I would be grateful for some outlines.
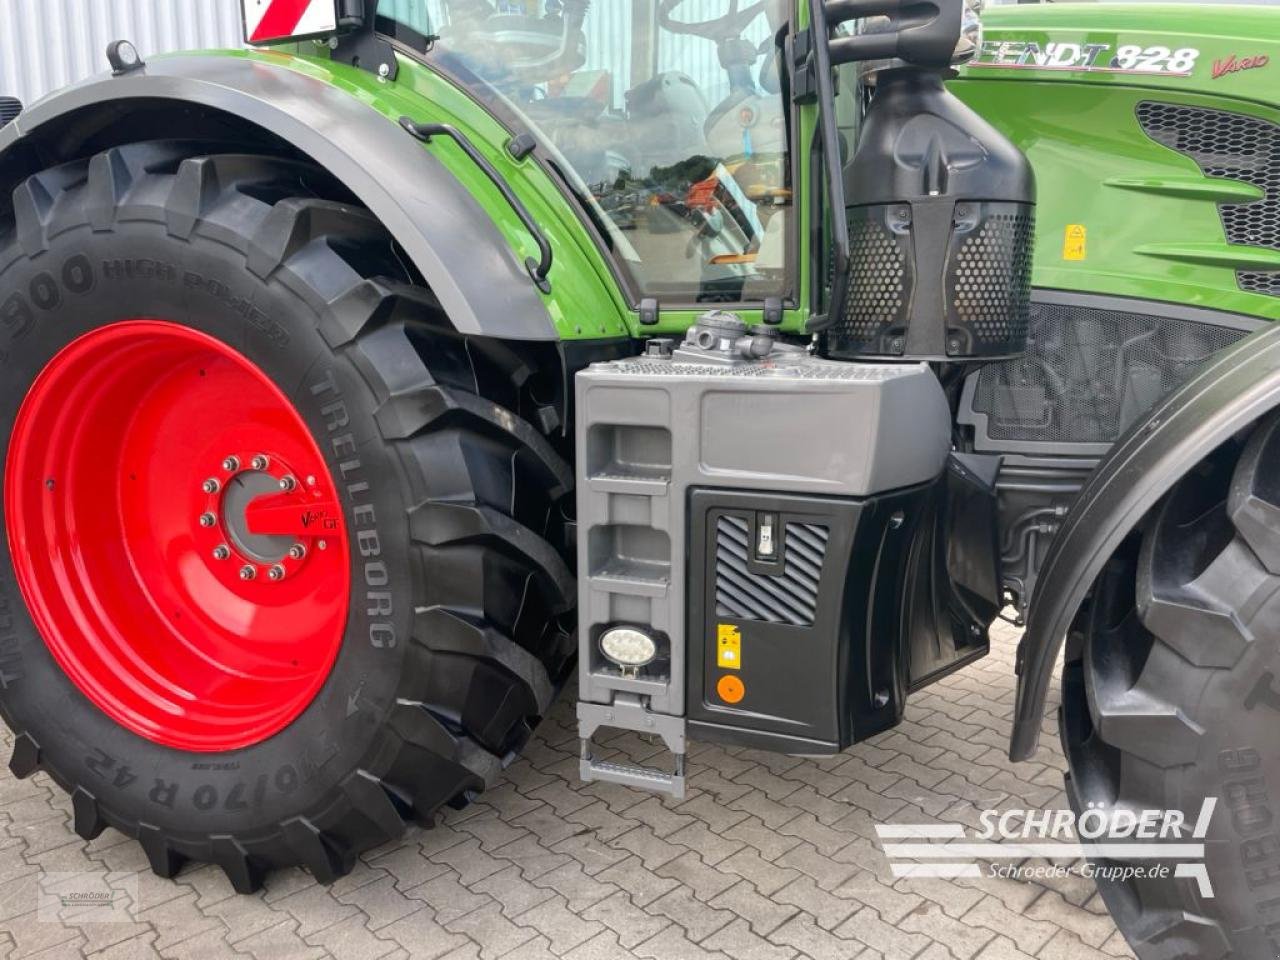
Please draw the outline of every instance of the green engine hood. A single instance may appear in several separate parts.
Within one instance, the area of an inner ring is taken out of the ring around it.
[[[1280,99],[1280,6],[1197,4],[1065,4],[990,8],[984,14],[984,43],[980,56],[961,72],[972,79],[1006,76],[1011,78],[1068,79],[1074,82],[1152,86],[1168,90],[1275,102]]]

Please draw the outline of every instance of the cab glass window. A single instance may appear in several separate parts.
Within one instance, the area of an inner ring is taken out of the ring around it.
[[[382,0],[378,13],[400,31],[433,38],[426,59],[489,104],[515,114],[540,135],[593,212],[640,295],[670,303],[755,301],[788,294],[788,251],[793,212],[788,151],[789,118],[780,73],[782,55],[775,38],[785,24],[786,0]]]

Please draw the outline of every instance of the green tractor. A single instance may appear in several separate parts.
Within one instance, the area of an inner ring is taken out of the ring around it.
[[[1280,15],[1262,8],[1034,7],[988,12],[985,38],[963,0],[243,0],[248,50],[143,59],[123,40],[107,51],[112,73],[59,92],[0,128],[0,400],[5,441],[0,579],[0,712],[14,733],[13,774],[43,771],[68,792],[81,837],[113,827],[139,840],[155,872],[172,877],[189,861],[219,864],[238,892],[256,891],[271,870],[301,864],[326,883],[348,872],[358,854],[471,799],[501,776],[576,669],[582,776],[681,797],[690,737],[800,754],[834,753],[898,723],[909,694],[983,656],[997,616],[1024,621],[1011,756],[1032,756],[1058,656],[1065,649],[1061,722],[1072,804],[1117,824],[1152,809],[1186,811],[1203,854],[1158,871],[1133,844],[1085,847],[1095,861],[1138,865],[1099,883],[1119,925],[1142,957],[1273,956],[1280,929],[1280,847],[1271,826],[1280,788],[1280,336],[1265,321],[1280,319]],[[600,727],[650,733],[670,748],[669,766],[629,767],[597,754]]]

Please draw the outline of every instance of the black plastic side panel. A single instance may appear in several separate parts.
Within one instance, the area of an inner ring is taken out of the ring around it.
[[[338,88],[278,64],[232,57],[191,55],[157,59],[127,76],[88,80],[40,102],[0,130],[0,183],[10,179],[8,167],[34,147],[47,165],[75,157],[81,129],[97,132],[106,120],[127,114],[130,103],[169,101],[189,104],[194,114],[214,111],[237,117],[287,142],[340,180],[392,233],[423,276],[460,332],[513,340],[557,340],[557,331],[520,257],[487,214],[441,162],[390,119]],[[155,130],[155,136],[182,137],[182,129]]]
[[[1000,459],[953,452],[944,475],[931,492],[927,510],[913,538],[903,597],[905,642],[909,657],[909,689],[919,689],[989,652],[988,625],[993,621],[1000,606],[1000,577],[997,532],[996,477]]]
[[[1014,760],[1027,759],[1034,753],[1054,665],[1072,621],[1099,573],[1122,541],[1170,488],[1217,446],[1280,404],[1280,326],[1272,326],[1250,335],[1219,355],[1207,368],[1150,411],[1119,440],[1081,492],[1047,554],[1033,593],[1027,629],[1018,651],[1018,694],[1009,756]]]
[[[692,490],[689,509],[691,578],[701,578],[698,589],[690,588],[686,707],[691,732],[701,737],[793,753],[831,753],[894,724],[900,719],[906,690],[906,666],[900,643],[900,587],[911,529],[908,517],[919,513],[927,488],[862,500],[705,489]],[[754,549],[763,515],[775,517],[780,533],[777,561],[761,563]],[[721,626],[735,628],[741,636],[741,658],[737,669],[720,666],[718,638]],[[717,683],[726,674],[741,679],[747,695],[732,705],[717,696]]]

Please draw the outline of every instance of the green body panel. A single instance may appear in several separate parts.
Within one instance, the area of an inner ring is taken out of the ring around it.
[[[1066,4],[997,8],[986,14],[984,53],[950,84],[952,90],[1014,141],[1031,159],[1037,176],[1038,198],[1034,282],[1036,286],[1144,298],[1280,319],[1280,298],[1240,290],[1236,270],[1280,270],[1280,250],[1228,244],[1216,204],[1250,202],[1262,194],[1249,184],[1205,177],[1192,159],[1149,138],[1138,123],[1134,109],[1146,99],[1248,114],[1280,125],[1280,9],[1239,6]],[[1191,70],[1142,73],[1110,72],[1110,56],[1125,46],[1199,51]],[[1066,258],[1066,231],[1075,224],[1086,228],[1085,259]],[[1036,44],[1041,57],[1069,45],[1057,58],[1075,62],[1047,66],[1027,44]],[[1086,69],[1089,43],[1106,47],[1091,64],[1104,69]],[[1231,57],[1256,65],[1221,73]]]
[[[390,83],[362,70],[332,62],[325,56],[312,57],[284,51],[220,51],[226,55],[267,61],[293,69],[338,87],[385,115],[392,124],[405,115],[419,122],[451,123],[475,143],[513,187],[543,229],[552,245],[555,259],[550,278],[553,288],[544,298],[561,339],[603,339],[631,335],[635,321],[629,313],[618,284],[572,206],[539,165],[529,158],[516,162],[504,148],[511,136],[500,123],[457,87],[416,61],[402,57],[398,79]],[[511,208],[481,170],[450,141],[443,137],[422,148],[433,152],[483,208],[522,259],[537,255],[536,245]],[[414,184],[403,184],[403,190],[413,190]]]
[[[556,257],[550,276],[552,290],[543,297],[561,340],[584,340],[680,333],[692,325],[702,310],[662,310],[659,325],[641,326],[636,305],[629,303],[620,280],[577,210],[543,167],[530,158],[516,162],[505,149],[512,135],[487,109],[448,79],[416,59],[400,54],[398,79],[389,82],[365,71],[331,61],[325,52],[305,43],[284,50],[214,51],[227,56],[265,60],[320,79],[363,101],[394,122],[406,115],[419,122],[449,123],[459,128],[498,169],[547,235]],[[518,218],[484,174],[451,142],[444,138],[422,147],[433,152],[476,199],[521,257],[537,256],[537,248]],[[801,255],[801,278],[797,282],[798,305],[785,311],[783,331],[801,332],[807,319],[807,264]],[[762,322],[762,309],[739,311],[748,322]],[[801,236],[807,236],[807,214],[801,222]]]

